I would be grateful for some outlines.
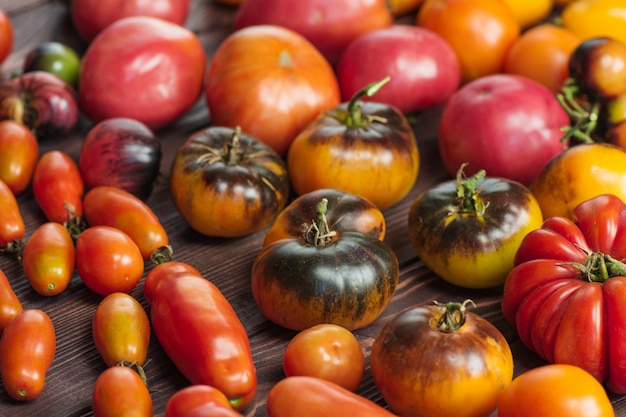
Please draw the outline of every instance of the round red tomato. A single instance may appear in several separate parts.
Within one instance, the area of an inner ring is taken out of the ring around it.
[[[195,104],[202,91],[206,64],[206,54],[202,44],[196,35],[185,27],[153,17],[137,16],[123,18],[107,27],[89,46],[83,56],[79,82],[79,104],[84,113],[94,122],[115,117],[126,117],[138,120],[154,131],[174,121]]]
[[[2,120],[0,123],[0,179],[17,195],[22,193],[31,182],[32,176],[39,157],[39,145],[35,136],[29,128],[25,125],[12,120]]]
[[[125,415],[130,415],[138,417],[153,417],[153,405],[152,398],[145,381],[141,377],[137,371],[129,367],[121,366],[114,366],[106,369],[99,375],[93,387],[92,396],[92,411],[94,417],[117,417]]]
[[[11,19],[8,14],[4,11],[0,9],[0,64],[5,61],[11,52],[13,47],[14,40],[14,36],[13,25]]]
[[[301,35],[291,29],[270,25],[256,25],[237,30],[223,41],[212,57],[207,79],[205,98],[214,125],[232,127],[240,126],[243,133],[250,135],[267,144],[283,157],[296,135],[322,112],[340,103],[339,86],[333,69],[328,62],[314,46]]]

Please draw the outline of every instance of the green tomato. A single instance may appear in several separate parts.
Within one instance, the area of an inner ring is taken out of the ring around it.
[[[23,72],[40,71],[45,71],[54,74],[76,88],[78,83],[80,67],[80,58],[76,51],[67,45],[57,42],[47,42],[38,45],[26,55],[23,67]]]

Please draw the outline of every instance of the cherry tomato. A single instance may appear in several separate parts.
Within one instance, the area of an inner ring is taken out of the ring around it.
[[[67,228],[56,222],[47,222],[37,227],[28,239],[24,247],[22,255],[22,264],[24,272],[33,289],[41,295],[48,296],[58,295],[67,288],[75,270],[75,251],[74,242]]]
[[[112,366],[123,364],[130,364],[141,366],[145,365],[150,339],[150,325],[148,316],[142,305],[131,295],[124,293],[117,292],[108,295],[100,301],[92,319],[92,333],[95,346],[106,364]]]
[[[506,3],[500,0],[425,0],[418,12],[416,21],[418,25],[434,31],[448,41],[455,50],[460,60],[462,81],[466,82],[487,75],[501,72],[508,49],[520,35],[521,29],[516,17]]]
[[[118,417],[122,416],[149,417],[153,417],[153,405],[151,395],[145,382],[135,370],[131,368],[123,366],[114,366],[106,369],[99,375],[94,385],[92,395],[92,410],[94,417]]]
[[[445,304],[438,303],[411,307],[397,314],[383,326],[373,343],[370,358],[371,371],[375,382],[387,404],[398,414],[404,417],[423,417],[460,415],[469,416],[488,416],[495,410],[502,394],[513,378],[513,356],[507,341],[500,331],[487,320],[476,314],[465,310],[469,300],[463,303],[450,302]]]
[[[165,417],[187,417],[189,412],[195,408],[204,405],[210,405],[215,407],[232,408],[228,399],[221,391],[214,387],[207,385],[198,384],[188,386],[177,391],[170,397],[166,404],[165,413]]]
[[[13,48],[14,40],[14,34],[13,25],[11,19],[8,14],[4,11],[0,9],[0,64],[4,62],[11,52]]]
[[[171,253],[168,235],[157,216],[147,204],[138,197],[120,188],[109,186],[96,186],[87,192],[83,200],[84,217],[89,226],[109,226],[120,230],[127,234],[135,243],[139,249],[144,260],[148,260],[162,256],[169,260]]]
[[[557,94],[569,76],[568,64],[572,51],[579,45],[582,40],[577,34],[565,28],[553,24],[545,23],[533,27],[522,33],[520,37],[512,44],[506,56],[503,71],[507,73],[525,76],[542,84]]]
[[[199,276],[203,276],[196,268],[185,262],[173,261],[169,261],[158,264],[149,271],[144,281],[144,297],[149,304],[152,303],[154,295],[153,291],[159,281],[165,277],[170,276],[175,276],[179,274],[194,274]]]
[[[504,1],[514,14],[521,28],[524,29],[528,28],[544,20],[551,13],[553,6],[553,0],[504,0]]]
[[[16,197],[9,187],[0,179],[0,207],[3,207],[0,211],[0,251],[11,252],[19,252],[23,244],[22,240],[25,235],[25,226]]]
[[[41,71],[49,72],[57,76],[75,88],[77,88],[80,68],[80,58],[77,52],[71,47],[62,43],[53,41],[40,44],[36,46],[25,56],[23,65],[22,72]]]
[[[502,395],[497,412],[498,417],[524,417],[532,415],[539,415],[547,417],[591,417],[613,417],[615,413],[612,405],[602,385],[587,372],[578,367],[564,364],[551,364],[537,367],[524,372],[515,378]]]
[[[39,146],[36,137],[27,127],[20,123],[10,120],[2,120],[0,123],[0,179],[6,183],[16,196],[21,194],[27,187],[30,183],[39,155]]]
[[[89,227],[79,235],[76,241],[76,265],[80,277],[87,287],[98,294],[105,296],[115,292],[129,293],[137,284],[141,278],[144,271],[144,261],[140,251],[136,244],[127,234],[120,230],[109,226],[100,225]]]
[[[0,334],[9,324],[9,323],[23,311],[23,307],[21,302],[14,291],[10,282],[4,272],[0,269]]]
[[[12,320],[4,330],[0,339],[0,375],[7,394],[14,399],[21,401],[32,401],[40,395],[45,385],[46,374],[54,359],[56,347],[56,336],[53,324],[49,316],[43,310],[30,308],[25,310]]]
[[[357,338],[352,332],[343,327],[332,324],[320,324],[301,331],[290,340],[283,354],[283,369],[286,376],[311,376],[321,378],[335,383],[351,391],[355,391],[360,384],[364,373],[365,363],[363,351]]]
[[[581,0],[571,1],[562,10],[560,15],[563,26],[576,33],[584,39],[600,36],[607,36],[626,43],[626,32],[624,28],[626,24],[626,4],[621,0]]]
[[[85,187],[80,172],[76,163],[67,153],[57,150],[52,150],[42,154],[35,167],[32,182],[33,195],[39,206],[48,220],[62,224],[73,221],[79,222],[83,214],[83,205],[82,201]]]

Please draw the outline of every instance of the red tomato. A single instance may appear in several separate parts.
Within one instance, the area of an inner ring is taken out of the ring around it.
[[[121,230],[108,226],[101,225],[89,227],[79,235],[76,241],[76,265],[80,277],[87,287],[98,294],[105,296],[115,292],[129,293],[137,284],[141,278],[144,270],[144,261],[139,248],[131,238]]]
[[[122,366],[114,366],[106,369],[99,375],[94,385],[92,395],[92,411],[94,417],[118,417],[122,416],[149,417],[153,417],[153,405],[151,395],[145,382],[135,370],[131,368]]]
[[[190,410],[185,415],[185,417],[243,417],[242,414],[232,408],[223,407],[210,404],[203,404]]]
[[[112,366],[123,364],[132,364],[139,367],[145,365],[150,339],[150,325],[147,313],[139,302],[129,294],[117,292],[108,295],[100,301],[92,319],[92,333],[95,346],[106,364]]]
[[[9,323],[23,311],[23,306],[12,287],[10,282],[4,272],[0,269],[0,334],[9,324]]]
[[[46,296],[58,295],[66,289],[74,273],[75,267],[75,251],[74,242],[67,228],[58,222],[47,222],[38,227],[27,240],[22,253],[22,264],[24,272],[32,287],[38,294]]]
[[[0,211],[0,250],[10,252],[19,252],[23,244],[22,240],[25,234],[25,225],[15,195],[4,181],[0,180],[0,207],[3,207]]]
[[[32,188],[35,199],[49,221],[64,223],[72,221],[80,221],[83,213],[83,207],[82,200],[85,187],[76,162],[65,152],[57,150],[52,150],[41,155],[35,168],[32,181]]]
[[[365,360],[362,348],[355,335],[344,327],[332,324],[320,324],[301,331],[292,338],[288,344],[283,355],[283,369],[286,376],[312,376],[333,382],[351,391],[355,391],[361,383],[365,367]]]
[[[36,138],[32,132],[23,124],[10,120],[2,120],[0,123],[0,179],[6,183],[15,195],[21,194],[27,187],[30,183],[39,155],[39,146]]]
[[[459,57],[461,68],[462,81],[467,82],[483,76],[501,72],[507,51],[513,43],[520,35],[520,25],[512,11],[506,3],[500,0],[425,0],[418,12],[416,20],[417,25],[432,30],[449,42]]]
[[[333,69],[328,62],[312,44],[296,32],[282,27],[269,25],[258,25],[237,30],[226,38],[213,55],[208,73],[205,96],[213,124],[230,127],[240,126],[243,132],[267,144],[283,157],[286,153],[294,137],[320,113],[340,103],[339,86]]]
[[[38,397],[45,386],[46,374],[54,359],[56,347],[56,336],[54,327],[50,318],[44,311],[37,309],[26,309],[11,321],[9,325],[5,328],[0,339],[0,375],[7,394],[14,399],[21,401],[31,401]]]
[[[524,372],[515,378],[502,395],[497,412],[498,417],[525,417],[529,416],[562,417],[613,417],[615,413],[610,400],[603,386],[587,372],[580,368],[570,365],[557,365],[551,364],[537,367]]]
[[[11,52],[13,47],[14,41],[14,36],[13,25],[11,19],[8,14],[4,11],[0,9],[0,64],[4,62]]]
[[[79,104],[84,113],[94,122],[115,117],[126,117],[138,120],[154,131],[174,121],[195,104],[202,91],[206,64],[206,54],[202,44],[195,34],[182,26],[153,17],[138,16],[124,18],[108,26],[89,46],[83,56],[79,82]]]
[[[149,304],[151,304],[153,300],[155,287],[160,280],[168,276],[175,276],[179,274],[194,274],[200,276],[202,276],[200,272],[194,267],[184,262],[174,261],[168,261],[154,266],[148,273],[144,281],[144,297]]]
[[[187,417],[189,412],[193,409],[200,406],[211,406],[232,409],[229,400],[221,391],[214,387],[207,385],[198,384],[188,386],[175,392],[166,403],[165,413],[165,417]]]

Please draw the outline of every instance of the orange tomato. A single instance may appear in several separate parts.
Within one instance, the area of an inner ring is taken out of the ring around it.
[[[170,397],[166,404],[165,413],[165,417],[186,417],[191,410],[201,406],[209,406],[232,409],[231,405],[225,394],[213,386],[201,384],[196,384],[188,386],[177,391]]]
[[[92,409],[94,417],[118,417],[122,416],[149,417],[153,417],[153,407],[151,395],[144,381],[134,369],[122,366],[115,366],[108,368],[100,374],[95,383],[92,394]]]
[[[579,0],[569,2],[561,12],[561,19],[564,27],[576,33],[584,39],[601,36],[607,36],[621,41],[626,43],[626,3],[622,0]]]
[[[0,180],[0,211],[0,251],[15,252],[19,252],[23,244],[22,240],[25,234],[25,224],[19,208],[17,200],[13,192],[4,181]]]
[[[12,22],[10,18],[6,12],[0,9],[0,63],[4,62],[9,55],[13,47],[14,39],[14,34]]]
[[[38,158],[39,147],[37,139],[30,129],[23,124],[12,120],[2,120],[0,123],[0,179],[3,180],[16,195],[21,194],[27,187],[30,183]]]
[[[553,0],[503,0],[509,7],[515,16],[522,29],[527,28],[534,24],[536,24],[546,18],[550,13],[553,7]]]
[[[547,23],[530,28],[519,37],[511,46],[506,56],[503,71],[507,73],[525,76],[542,84],[557,94],[560,90],[563,83],[569,76],[568,65],[570,56],[573,50],[579,45],[582,40],[578,35],[566,28]]]
[[[389,9],[394,16],[399,16],[404,15],[417,10],[424,0],[387,0],[387,5]]]
[[[515,16],[508,6],[500,0],[426,0],[419,9],[416,20],[418,25],[434,31],[448,41],[458,55],[461,65],[462,81],[466,82],[485,75],[501,72],[508,49],[520,35],[521,28]]]
[[[9,324],[9,323],[23,311],[23,306],[13,289],[10,282],[4,272],[0,269],[0,334]]]

